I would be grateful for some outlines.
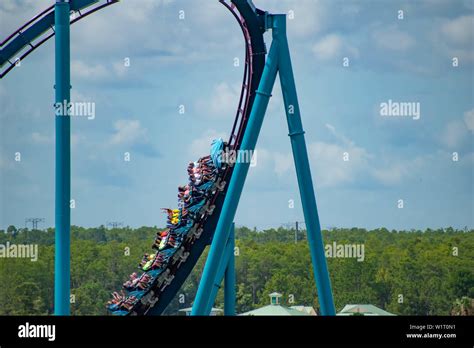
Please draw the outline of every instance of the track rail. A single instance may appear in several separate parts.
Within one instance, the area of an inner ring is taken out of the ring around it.
[[[201,229],[200,237],[196,239],[191,243],[183,243],[181,253],[187,252],[189,256],[184,263],[171,263],[159,284],[150,290],[145,301],[139,301],[139,306],[134,308],[130,315],[159,315],[164,311],[191,272],[206,246],[211,242],[220,214],[227,190],[227,186],[233,173],[233,166],[227,166],[219,179],[224,186],[222,191],[217,191],[209,201],[209,206],[213,208],[211,212],[206,214],[197,223],[196,230]],[[223,5],[229,10],[237,21],[243,33],[246,49],[246,55],[243,81],[236,114],[228,143],[229,149],[237,151],[240,147],[252,106],[256,90],[262,74],[265,61],[265,47],[263,41],[263,26],[257,18],[262,15],[263,11],[254,12],[250,6],[251,2],[244,0],[234,0],[230,1],[220,0]]]
[[[31,19],[11,34],[4,40],[0,44],[0,68],[0,79],[6,75],[16,66],[35,50],[55,35],[54,26],[54,4]],[[119,2],[119,0],[107,0],[103,1],[97,0],[70,0],[70,7],[71,11],[70,22],[72,24],[98,11],[115,3]],[[18,57],[14,58],[18,53],[22,54]]]

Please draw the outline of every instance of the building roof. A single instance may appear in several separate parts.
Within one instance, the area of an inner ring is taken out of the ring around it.
[[[316,311],[315,310],[312,306],[290,306],[290,308],[292,308],[310,315],[317,315]]]
[[[357,314],[360,314],[368,316],[394,316],[395,314],[386,311],[373,305],[369,304],[348,304],[336,315],[345,316]]]
[[[247,312],[239,314],[243,316],[308,316],[309,314],[295,309],[279,305],[269,305]]]
[[[274,296],[278,297],[282,297],[283,295],[282,294],[277,292],[274,292],[268,295],[271,297]]]
[[[189,308],[180,309],[179,312],[190,312],[192,311],[192,307],[187,307]],[[223,312],[223,310],[221,309],[212,307],[211,312]]]

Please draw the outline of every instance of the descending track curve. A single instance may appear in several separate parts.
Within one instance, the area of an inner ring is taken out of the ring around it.
[[[135,315],[160,315],[166,308],[175,296],[190,273],[207,245],[211,242],[217,225],[229,182],[233,172],[233,166],[227,166],[219,179],[222,184],[222,191],[217,191],[210,201],[211,213],[205,213],[195,231],[200,236],[187,245],[182,244],[183,251],[176,252],[176,263],[171,259],[166,272],[161,275],[157,285],[145,296],[130,314]],[[263,37],[265,31],[264,18],[264,12],[255,8],[250,0],[231,0],[230,4],[224,0],[219,1],[231,12],[241,27],[245,42],[246,50],[246,56],[244,76],[238,108],[228,143],[230,149],[238,151],[252,107],[255,96],[264,68],[266,50]],[[188,253],[185,262],[181,262],[179,255],[183,254]]]
[[[4,40],[0,44],[0,79],[6,75],[16,66],[18,61],[22,61],[31,53],[55,35],[54,24],[54,16],[55,6],[52,5],[31,19],[11,34]],[[71,15],[69,24],[73,24],[82,19],[102,9],[120,1],[118,0],[69,0]],[[15,58],[16,54],[22,54]]]

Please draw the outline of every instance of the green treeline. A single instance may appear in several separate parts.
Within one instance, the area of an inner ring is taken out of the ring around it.
[[[472,300],[474,296],[474,230],[462,230],[390,231],[383,229],[370,230],[354,229],[335,229],[323,232],[326,246],[363,245],[364,259],[353,257],[327,257],[337,312],[347,304],[373,304],[390,312],[402,315],[435,315],[472,314]],[[283,294],[282,302],[287,305],[302,305],[318,307],[309,249],[304,231],[299,231],[296,244],[294,230],[282,228],[258,231],[242,227],[236,229],[237,314],[269,304],[269,294],[275,291]],[[72,239],[71,254],[71,291],[74,302],[71,307],[73,315],[106,315],[105,304],[110,298],[110,293],[119,289],[130,273],[137,270],[137,264],[144,252],[149,252],[157,228],[148,227],[107,229],[103,226],[96,228],[85,228],[73,226],[71,230]],[[36,262],[22,258],[0,258],[0,315],[47,315],[53,313],[54,275],[54,228],[44,231],[10,228],[6,231],[0,230],[0,246],[10,244],[38,244],[38,258]],[[196,267],[174,300],[167,309],[167,314],[176,314],[177,309],[191,307],[205,258],[201,257]],[[220,290],[215,304],[222,308],[223,294]]]

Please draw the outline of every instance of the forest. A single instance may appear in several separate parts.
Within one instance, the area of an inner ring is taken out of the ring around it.
[[[336,309],[340,311],[346,304],[372,304],[398,315],[473,315],[474,281],[474,230],[457,230],[452,228],[433,230],[390,231],[384,228],[374,230],[334,228],[323,232]],[[309,250],[304,230],[299,230],[295,239],[295,229],[282,228],[259,231],[245,227],[236,227],[237,314],[269,304],[269,294],[276,291],[283,294],[282,304],[312,306],[318,311],[318,303]],[[137,266],[143,254],[151,251],[151,245],[158,227],[88,228],[71,226],[71,315],[108,315],[105,306],[113,291],[118,291],[131,272],[138,271]],[[38,245],[37,260],[0,256],[0,315],[48,315],[53,313],[54,277],[54,229],[34,230],[10,226],[5,230],[0,230],[0,246],[30,244]],[[167,315],[177,315],[179,309],[190,307],[195,295],[206,256],[206,251],[181,289],[166,311]],[[352,245],[362,246],[363,257],[338,253],[330,248],[337,246]],[[220,290],[215,307],[223,308],[223,294]]]

